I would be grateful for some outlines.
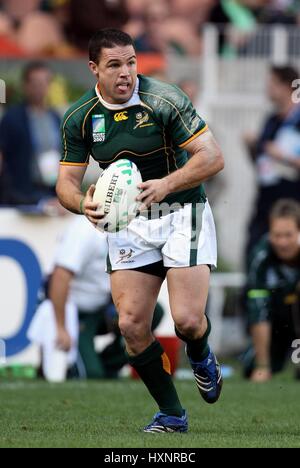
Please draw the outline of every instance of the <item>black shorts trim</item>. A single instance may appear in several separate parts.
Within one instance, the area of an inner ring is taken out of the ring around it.
[[[156,276],[164,280],[166,280],[165,279],[170,268],[164,266],[162,259],[161,261],[147,265],[140,267],[131,269],[130,271],[135,271],[143,273],[153,275],[151,276]]]
[[[111,274],[115,272],[116,271],[135,271],[147,274],[161,278],[161,279],[165,281],[168,271],[173,268],[169,267],[165,267],[163,263],[163,259],[161,261],[146,265],[141,267],[133,268],[126,270],[113,270],[111,269],[111,265],[109,261],[107,263],[107,273]],[[212,266],[207,264],[208,268],[212,271]],[[109,255],[108,258],[109,260]]]
[[[131,270],[140,272],[154,276],[160,277],[161,279],[165,280],[166,277],[168,272],[171,268],[172,267],[165,267],[162,260],[161,261],[151,264],[137,268],[131,269]],[[211,265],[207,265],[210,270],[211,271],[212,271],[212,267]]]

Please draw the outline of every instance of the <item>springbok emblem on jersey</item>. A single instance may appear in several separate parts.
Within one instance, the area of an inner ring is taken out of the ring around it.
[[[140,113],[136,114],[136,126],[134,127],[134,131],[135,130],[140,127],[141,127],[149,121],[149,114],[146,112],[138,112]]]

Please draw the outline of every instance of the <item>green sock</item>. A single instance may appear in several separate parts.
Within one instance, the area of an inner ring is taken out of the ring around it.
[[[167,356],[159,342],[155,340],[144,352],[139,355],[134,357],[128,355],[129,363],[137,372],[143,381],[152,396],[158,404],[160,411],[168,415],[177,416],[181,417],[183,413],[183,409],[179,400],[171,375],[170,362]]]
[[[199,339],[195,340],[191,340],[186,338],[176,329],[175,330],[178,337],[187,344],[187,353],[190,358],[195,362],[200,362],[207,358],[209,354],[210,350],[208,343],[208,338],[210,334],[211,330],[211,322],[207,316],[207,321],[208,325],[207,329],[204,335]]]

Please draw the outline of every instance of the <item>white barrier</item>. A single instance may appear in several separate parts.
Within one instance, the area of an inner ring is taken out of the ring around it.
[[[9,209],[0,209],[0,338],[5,339],[8,356],[7,363],[34,364],[39,363],[39,356],[34,346],[29,346],[25,339],[26,329],[22,329],[23,325],[28,326],[26,319],[32,312],[32,302],[36,293],[36,283],[39,279],[38,276],[50,270],[58,233],[62,231],[64,227],[69,221],[71,217],[59,218],[40,217],[23,215],[17,211]]]

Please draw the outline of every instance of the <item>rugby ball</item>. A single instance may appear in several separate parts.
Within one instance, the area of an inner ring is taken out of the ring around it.
[[[111,164],[100,176],[96,184],[96,189],[94,193],[93,200],[100,204],[105,216],[99,223],[97,227],[100,231],[113,233],[118,232],[126,228],[132,220],[136,217],[140,204],[135,198],[140,194],[141,190],[136,187],[142,182],[141,173],[134,163],[126,159],[122,159]]]

